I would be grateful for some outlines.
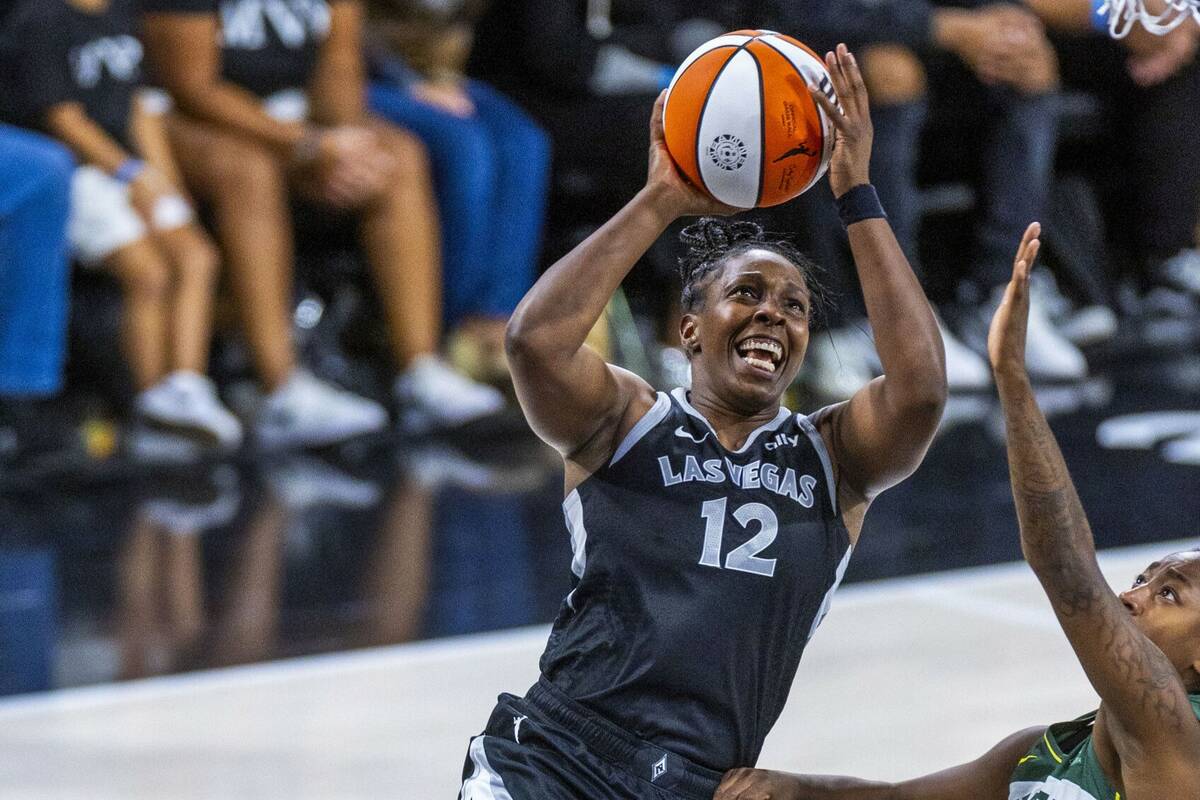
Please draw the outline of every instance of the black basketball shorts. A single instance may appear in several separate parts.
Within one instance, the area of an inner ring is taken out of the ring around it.
[[[502,694],[482,734],[471,739],[459,800],[711,800],[722,774],[688,761],[675,754],[636,737],[571,700],[543,679],[523,698]]]

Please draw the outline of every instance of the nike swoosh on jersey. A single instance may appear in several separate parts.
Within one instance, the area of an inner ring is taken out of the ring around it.
[[[692,434],[680,425],[674,432],[677,437],[686,438],[697,444],[703,443],[711,433],[707,431],[703,436],[698,439]]]

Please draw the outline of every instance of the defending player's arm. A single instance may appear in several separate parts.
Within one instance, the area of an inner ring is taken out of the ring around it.
[[[1025,730],[1009,736],[975,761],[922,777],[897,783],[877,782],[842,776],[800,775],[753,769],[735,769],[726,774],[713,800],[964,800],[1005,800],[1009,795],[1009,780],[1015,766],[1045,729],[1040,727]]]
[[[832,445],[839,472],[839,489],[850,489],[855,497],[867,501],[912,473],[920,463],[938,426],[947,393],[944,348],[933,312],[886,219],[871,218],[849,224],[848,235],[884,373],[827,416],[821,433]],[[842,44],[836,54],[825,59],[844,111],[844,116],[819,91],[812,94],[837,126],[837,140],[830,169],[831,188],[838,198],[857,185],[870,183],[868,171],[873,133],[866,89],[854,57]]]
[[[990,328],[988,349],[1006,423],[1010,475],[1019,519],[1022,550],[1049,598],[1058,618],[1090,681],[1103,700],[1103,709],[1110,721],[1128,787],[1131,776],[1152,765],[1156,774],[1172,780],[1177,769],[1197,787],[1198,781],[1194,764],[1200,762],[1200,729],[1177,670],[1160,649],[1145,636],[1103,578],[1097,562],[1090,528],[1059,448],[1037,403],[1025,368],[1025,335],[1029,304],[1028,275],[1039,248],[1037,223],[1028,228],[1017,254],[1013,276]]]
[[[517,395],[527,418],[538,435],[567,456],[615,433],[627,412],[642,413],[655,401],[652,389],[637,376],[608,364],[584,342],[624,277],[671,222],[683,215],[728,213],[735,210],[716,203],[681,179],[666,149],[662,131],[664,97],[660,96],[654,107],[651,123],[650,167],[646,186],[620,212],[580,245],[553,265],[535,284],[516,309],[508,325],[506,345]],[[610,449],[601,442],[595,452],[605,453]]]

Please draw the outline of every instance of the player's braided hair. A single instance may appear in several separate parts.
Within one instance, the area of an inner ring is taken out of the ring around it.
[[[824,301],[822,289],[816,277],[821,268],[797,248],[787,236],[767,233],[757,223],[746,221],[733,221],[716,218],[702,218],[681,231],[679,238],[687,251],[679,260],[680,274],[683,286],[681,302],[684,312],[696,311],[703,306],[704,291],[710,279],[728,259],[752,249],[762,249],[777,254],[792,263],[800,273],[810,293],[810,314],[821,309]]]

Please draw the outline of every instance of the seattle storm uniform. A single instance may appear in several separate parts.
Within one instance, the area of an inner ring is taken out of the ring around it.
[[[503,697],[484,736],[474,739],[466,767],[463,797],[558,797],[546,784],[520,785],[530,777],[531,753],[514,751],[513,744],[558,752],[545,763],[574,780],[592,764],[560,765],[576,758],[579,749],[555,744],[574,721],[601,728],[600,736],[583,737],[584,745],[622,743],[602,761],[628,764],[636,780],[683,796],[710,797],[723,770],[755,764],[765,737],[782,710],[804,648],[824,616],[851,557],[849,535],[839,513],[829,457],[812,419],[781,408],[776,417],[753,432],[738,450],[727,450],[681,388],[660,395],[606,463],[564,500],[576,581],[557,618],[541,661],[542,678],[526,698]],[[612,774],[574,782],[571,797],[677,797],[625,789]],[[507,793],[471,792],[489,781]],[[564,707],[569,712],[555,721],[542,712]]]
[[[1051,725],[1018,764],[1010,778],[1009,789],[1009,800],[1121,800],[1121,796],[1110,784],[1099,763],[1093,746],[1092,731],[1096,716],[1094,712],[1073,721]],[[1189,695],[1193,710],[1200,719],[1200,695]]]

